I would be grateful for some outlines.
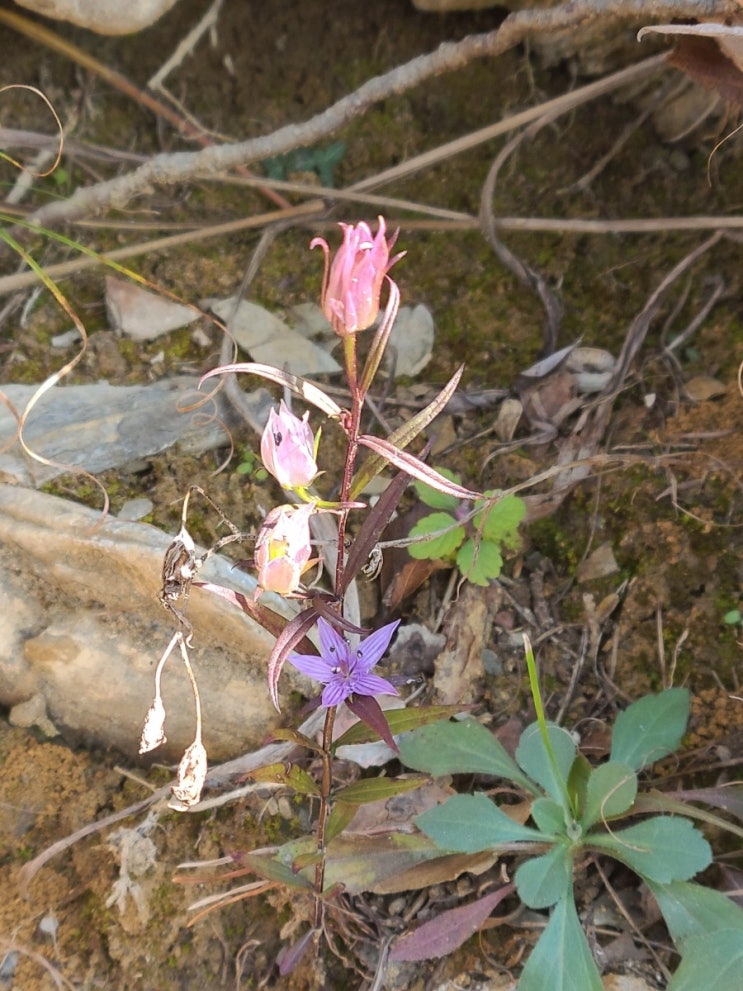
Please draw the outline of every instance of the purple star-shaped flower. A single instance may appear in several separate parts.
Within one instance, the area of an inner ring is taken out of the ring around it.
[[[321,701],[325,707],[336,706],[353,695],[374,696],[381,694],[399,694],[393,685],[385,679],[370,672],[384,654],[399,624],[399,620],[374,631],[354,648],[342,638],[332,625],[323,619],[318,618],[318,629],[321,648],[321,656],[290,654],[287,659],[301,672],[325,685]]]

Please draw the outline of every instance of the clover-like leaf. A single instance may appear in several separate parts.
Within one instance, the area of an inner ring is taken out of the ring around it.
[[[435,512],[420,519],[410,531],[410,537],[416,538],[420,541],[408,546],[408,551],[414,559],[437,559],[451,557],[465,538],[465,531],[463,527],[457,524],[453,517],[443,512]]]
[[[483,508],[474,521],[476,527],[480,529],[484,538],[502,545],[512,546],[518,542],[518,527],[525,515],[526,505],[522,499],[515,495],[507,495],[489,507]]]
[[[456,562],[464,577],[473,584],[486,588],[490,581],[498,577],[501,572],[503,561],[499,545],[488,540],[484,540],[477,542],[469,539],[464,542],[457,554]]]
[[[415,481],[413,487],[420,500],[426,505],[433,509],[453,512],[459,507],[461,500],[452,495],[441,492],[421,481]],[[461,476],[454,472],[440,466],[435,466],[436,470],[444,477],[461,485]]]

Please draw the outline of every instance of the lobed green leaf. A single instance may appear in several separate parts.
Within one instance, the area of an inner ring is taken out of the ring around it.
[[[687,880],[708,866],[712,859],[712,851],[707,841],[689,820],[681,817],[657,816],[611,834],[591,836],[589,841],[591,846],[598,847],[624,863],[647,880],[666,883],[678,880]]]
[[[559,843],[545,854],[531,858],[520,865],[516,871],[514,878],[519,897],[529,908],[538,909],[551,907],[561,900],[570,897],[572,892],[572,880],[573,858],[571,848],[566,843]]]
[[[519,785],[532,794],[537,793],[534,784],[519,768],[493,734],[474,719],[470,718],[455,722],[440,722],[422,727],[402,737],[400,741],[400,758],[403,764],[416,770],[425,771],[435,776],[457,773],[479,773],[508,779]]]
[[[455,795],[441,805],[422,814],[415,819],[415,824],[443,850],[467,853],[473,853],[501,846],[509,846],[515,843],[544,841],[539,831],[516,823],[483,794],[471,795]]]
[[[411,530],[409,536],[420,541],[408,546],[408,553],[415,559],[435,559],[451,557],[465,538],[465,531],[463,527],[457,524],[453,517],[443,512],[437,512],[428,515],[419,520]]]
[[[518,991],[603,991],[603,984],[581,925],[573,901],[571,893],[560,900],[553,910],[548,924],[531,953],[517,985]]]
[[[644,696],[618,715],[613,729],[610,759],[628,764],[633,770],[638,771],[676,750],[680,743],[688,721],[690,702],[689,691],[684,688],[672,688],[655,695]]]

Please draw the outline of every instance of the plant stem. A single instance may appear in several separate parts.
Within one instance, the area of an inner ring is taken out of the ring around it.
[[[330,810],[330,795],[332,784],[332,741],[336,710],[336,706],[330,706],[326,710],[323,732],[323,742],[321,754],[322,762],[322,773],[320,785],[320,807],[316,827],[316,845],[320,858],[315,868],[314,888],[315,892],[315,910],[314,927],[317,931],[322,927],[324,905],[322,899],[325,874],[325,842],[327,823]]]

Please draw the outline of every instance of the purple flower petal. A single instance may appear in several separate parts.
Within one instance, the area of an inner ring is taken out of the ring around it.
[[[357,658],[356,671],[367,673],[377,664],[387,649],[394,633],[401,621],[397,620],[373,632],[360,643],[356,651]]]
[[[347,699],[351,693],[351,686],[344,680],[338,678],[334,678],[326,686],[322,694],[322,705],[328,708],[332,706],[336,706]]]
[[[354,694],[369,696],[375,696],[381,694],[399,695],[399,691],[387,680],[379,676],[372,674],[362,674],[354,679],[353,688]]]
[[[320,617],[318,621],[318,630],[322,656],[330,667],[337,667],[343,660],[349,660],[349,648],[347,643],[330,623]]]
[[[295,667],[304,674],[323,684],[327,684],[334,676],[331,666],[324,658],[314,655],[308,655],[290,654],[287,659]]]

